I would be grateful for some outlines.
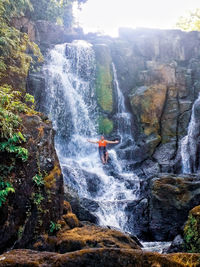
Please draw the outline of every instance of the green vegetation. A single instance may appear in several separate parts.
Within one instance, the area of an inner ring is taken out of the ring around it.
[[[96,45],[94,47],[96,58],[96,92],[98,103],[102,110],[106,112],[111,113],[113,109],[113,86],[112,65],[112,60],[109,47],[105,45]]]
[[[113,130],[113,121],[108,119],[109,118],[105,118],[101,117],[99,119],[99,133],[102,134],[106,134],[106,135],[110,134]]]
[[[72,4],[77,1],[79,4],[84,3],[88,0],[30,0],[32,7],[32,9],[29,8],[25,14],[33,20],[45,20],[60,24],[61,24],[67,27],[71,27],[73,24],[74,20],[72,8]]]
[[[61,228],[61,224],[53,222],[52,220],[50,223],[50,230],[49,228],[50,233],[53,233],[59,231]]]
[[[199,211],[196,212],[195,209],[199,208],[199,206],[195,208],[190,212],[188,219],[184,228],[184,239],[185,243],[186,251],[192,253],[199,253],[200,249],[200,230]]]
[[[34,113],[34,98],[30,95],[25,93],[25,82],[31,62],[35,63],[32,57],[26,53],[27,49],[31,52],[31,50],[36,61],[42,61],[43,59],[39,49],[36,44],[31,42],[26,34],[20,32],[12,26],[12,18],[16,17],[23,16],[27,10],[32,10],[32,6],[29,0],[21,0],[15,1],[8,0],[4,1],[0,1],[0,163],[1,161],[0,170],[0,206],[7,201],[8,194],[15,192],[12,179],[16,166],[19,161],[26,161],[28,158],[28,150],[21,146],[27,141],[22,132],[21,114]],[[16,89],[21,87],[21,91]]]
[[[12,25],[12,18],[24,15],[25,10],[31,9],[31,3],[27,0],[23,0],[15,1],[8,0],[0,2],[0,84],[9,84],[13,86],[13,88],[25,88],[25,79],[27,76],[30,65],[33,60],[31,56],[26,53],[28,48],[32,52],[34,56],[38,61],[42,61],[43,59],[39,49],[35,43],[31,42],[26,34],[22,33],[16,29]]]
[[[33,201],[35,205],[39,207],[39,211],[41,209],[40,205],[41,203],[44,199],[43,195],[39,192],[40,193],[33,193],[33,197],[32,195],[33,199]]]
[[[26,161],[28,158],[28,150],[21,146],[25,141],[26,143],[26,139],[20,130],[21,126],[21,120],[20,113],[34,113],[33,109],[26,104],[27,100],[30,102],[34,103],[33,98],[29,95],[24,94],[21,92],[13,90],[11,86],[5,85],[0,87],[0,159],[2,164],[0,166],[1,173],[0,178],[0,206],[5,202],[7,197],[10,192],[14,192],[14,189],[12,185],[11,173],[15,168],[17,160]]]
[[[113,108],[113,104],[112,85],[112,76],[110,72],[110,70],[108,66],[104,66],[99,64],[97,64],[97,73],[96,86],[96,90],[98,102],[102,109],[105,111],[111,112]]]
[[[16,192],[15,191],[13,187],[9,182],[4,182],[0,177],[0,208],[4,202],[6,202],[7,197],[10,192],[12,193]]]
[[[185,17],[180,17],[178,22],[177,23],[177,27],[183,30],[188,31],[200,31],[200,9],[196,9],[195,11],[189,13],[189,15]]]
[[[44,185],[44,180],[42,175],[40,174],[36,174],[33,178],[33,180],[37,186],[41,186]]]

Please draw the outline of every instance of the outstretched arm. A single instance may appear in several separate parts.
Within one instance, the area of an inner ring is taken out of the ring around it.
[[[109,144],[116,144],[120,142],[118,140],[114,141],[110,141],[107,140],[105,141]]]
[[[86,140],[91,143],[96,144],[98,143],[98,141]]]

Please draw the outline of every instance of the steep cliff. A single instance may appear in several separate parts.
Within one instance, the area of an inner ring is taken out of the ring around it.
[[[137,161],[143,161],[147,158],[158,164],[160,168],[160,172],[181,172],[180,141],[187,133],[187,128],[191,115],[192,106],[199,93],[200,89],[199,70],[200,72],[199,58],[200,52],[199,39],[200,37],[198,32],[192,32],[188,33],[174,30],[163,31],[159,30],[135,30],[121,29],[119,39],[112,42],[111,45],[112,57],[117,69],[120,86],[131,107],[135,127],[133,133],[136,142],[140,148],[145,151]]]
[[[9,196],[8,200],[0,208],[1,216],[0,225],[1,223],[0,237],[1,235],[0,247],[2,251],[12,247],[27,247],[39,235],[44,232],[49,233],[51,221],[56,223],[62,214],[63,204],[63,181],[60,167],[54,147],[54,131],[50,122],[45,118],[42,119],[39,115],[22,115],[23,133],[26,137],[27,140],[24,146],[28,151],[29,156],[27,161],[23,163],[18,160],[16,167],[11,173],[12,181],[15,192]]]

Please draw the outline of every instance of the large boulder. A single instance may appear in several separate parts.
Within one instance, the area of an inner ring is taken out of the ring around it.
[[[200,203],[200,178],[197,176],[179,176],[163,174],[158,177],[159,178],[154,178],[151,182],[151,189],[149,205],[149,231],[153,239],[159,241],[167,240],[171,240],[180,233],[182,232],[184,223],[186,222],[189,210]]]

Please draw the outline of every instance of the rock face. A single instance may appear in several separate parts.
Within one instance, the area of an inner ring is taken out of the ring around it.
[[[1,215],[0,224],[0,252],[13,246],[18,247],[27,247],[30,242],[40,234],[49,231],[51,221],[56,222],[61,217],[63,206],[63,181],[60,167],[54,146],[54,131],[50,122],[36,115],[25,115],[22,117],[23,123],[23,133],[26,137],[27,141],[25,145],[29,152],[29,157],[27,162],[18,164],[17,170],[12,174],[13,178],[13,184],[16,192],[10,196],[8,202],[0,208]],[[43,184],[39,186],[33,181],[33,177],[40,174],[42,177]]]
[[[200,182],[199,177],[190,177],[167,175],[162,175],[158,178],[154,178],[151,182],[151,192],[149,206],[149,223],[150,221],[149,229],[153,239],[160,240],[170,240],[174,237],[179,234],[187,218],[189,210],[196,205],[200,204]]]
[[[137,30],[121,29],[119,39],[99,38],[99,43],[106,44],[110,49],[113,61],[116,67],[120,87],[123,92],[126,99],[126,103],[133,115],[133,122],[134,126],[133,133],[136,143],[145,153],[137,154],[136,159],[137,162],[142,162],[146,159],[151,159],[159,164],[161,172],[181,173],[180,143],[181,139],[187,134],[187,128],[191,115],[192,106],[200,91],[200,65],[198,60],[200,53],[200,36],[198,32],[185,33],[178,30]],[[98,43],[97,39],[94,44]],[[137,145],[135,150],[138,151]]]
[[[70,42],[73,40],[79,39],[83,39],[83,33],[81,29],[79,28],[69,29],[59,25],[46,21],[41,20],[39,21],[34,22],[29,19],[26,17],[21,17],[17,18],[14,18],[12,22],[13,26],[19,30],[25,33],[27,33],[31,41],[37,43],[44,52],[45,50],[53,45],[61,43]]]
[[[101,249],[103,248],[93,249],[92,248],[79,251],[63,254],[52,253],[48,252],[44,252],[40,253],[35,251],[29,250],[14,250],[0,256],[0,267],[7,266],[17,267],[28,266],[42,266],[40,267],[67,266],[71,267],[78,266],[82,267],[86,266],[93,267],[93,266],[102,267],[106,266],[111,267],[120,266],[118,267],[130,266],[147,267],[152,266],[175,267],[179,267],[188,265],[186,266],[199,266],[199,254],[190,254],[190,255],[182,253],[177,254],[161,255],[154,253],[143,252],[136,250],[114,249]]]

